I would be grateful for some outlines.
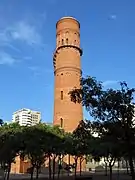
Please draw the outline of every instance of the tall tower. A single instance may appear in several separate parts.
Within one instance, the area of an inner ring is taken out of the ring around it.
[[[78,21],[74,18],[72,17],[63,17],[57,22],[56,27],[56,48],[54,54],[53,60],[54,70],[55,81],[54,98],[54,119],[53,121],[54,125],[60,125],[64,130],[68,132],[72,132],[78,125],[81,120],[83,119],[83,115],[82,106],[81,104],[72,102],[69,94],[68,94],[74,87],[79,88],[80,88],[81,67],[80,58],[82,54],[82,51],[80,47],[80,25]]]

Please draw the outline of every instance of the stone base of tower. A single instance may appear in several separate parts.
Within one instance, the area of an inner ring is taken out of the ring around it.
[[[78,172],[82,171],[82,172],[86,171],[86,162],[85,158],[80,159],[82,158],[78,158],[77,163],[76,171]],[[74,165],[75,163],[75,158],[73,156],[69,155],[68,155],[64,157],[63,160],[64,164],[70,165]]]
[[[21,160],[20,156],[17,156],[15,159],[15,163],[12,163],[11,168],[11,173],[15,174],[19,174],[21,173],[23,174],[28,173],[28,168],[32,167],[31,166],[30,161],[28,159],[24,160]],[[70,155],[68,155],[63,158],[63,162],[62,166],[63,168],[62,172],[65,173],[67,172],[66,167],[68,165],[73,165],[75,162],[74,157]],[[80,158],[78,158],[76,171],[79,172],[80,172],[81,169],[82,172],[86,171],[86,162],[84,159],[82,162]],[[44,164],[41,168],[41,172],[44,173],[49,173],[49,168],[48,170],[49,166],[48,167],[49,163],[49,160],[46,160],[45,165]],[[56,157],[55,173],[58,173],[58,160]],[[51,162],[51,167],[53,170],[53,165]],[[80,160],[81,162],[81,167],[80,164]]]
[[[30,166],[30,161],[28,159],[23,161],[24,160],[21,160],[20,156],[17,156],[15,159],[15,163],[12,163],[11,168],[11,173],[17,174],[22,173],[27,173],[27,169],[30,168],[31,164]]]

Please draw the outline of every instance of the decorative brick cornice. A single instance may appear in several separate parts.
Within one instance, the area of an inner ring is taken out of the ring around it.
[[[57,31],[56,37],[60,35],[61,34],[68,32],[69,33],[76,33],[80,38],[80,34],[79,31],[75,30],[77,29],[66,28],[64,29],[60,29],[62,30]]]
[[[65,45],[64,45],[57,47],[56,51],[55,52],[61,49],[69,47],[69,48],[73,48],[79,51],[81,57],[83,53],[83,50],[79,47],[75,45],[67,44]]]
[[[82,73],[81,69],[73,66],[65,66],[55,69],[54,73],[56,76],[56,73],[65,71],[69,70],[67,71],[75,71],[79,73],[81,76],[82,74]]]
[[[67,47],[72,48],[73,48],[78,51],[79,51],[81,57],[83,53],[83,52],[81,48],[77,46],[73,45],[61,45],[63,46],[59,46],[55,51],[53,56],[53,60],[54,72],[56,68],[56,60],[57,54],[58,54],[60,49],[67,48]]]

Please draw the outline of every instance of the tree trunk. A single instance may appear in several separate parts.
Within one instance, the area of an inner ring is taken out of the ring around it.
[[[119,178],[119,172],[120,164],[120,160],[118,158],[118,165],[117,170],[118,180]]]
[[[31,168],[31,180],[33,180],[34,167],[33,165]]]
[[[8,179],[7,178],[7,168],[5,166],[5,162],[3,162],[3,166],[4,174],[4,180]]]
[[[109,164],[110,172],[110,180],[112,180],[112,166],[113,165]]]
[[[107,176],[107,163],[105,161],[105,176]]]
[[[107,164],[106,157],[104,157],[105,169],[105,176],[107,176]]]
[[[132,178],[132,180],[135,180],[134,168],[133,161],[133,156],[131,143],[129,139],[130,138],[126,138],[128,139],[127,143],[128,149],[128,157],[130,169],[131,174]]]
[[[58,161],[58,179],[59,179],[62,167],[62,163],[63,159],[64,156],[60,157],[62,156],[59,156]]]
[[[68,164],[70,167],[70,155],[68,155]],[[70,173],[70,171],[71,169],[68,169],[68,177]]]
[[[59,164],[58,167],[58,180],[60,176],[60,170],[61,172],[60,166]]]
[[[61,158],[62,157],[58,156],[58,178],[56,179],[59,179],[60,175],[60,174],[61,166],[60,168],[61,164]]]
[[[75,158],[75,177],[76,179],[77,171],[77,162],[78,158]]]
[[[126,164],[127,174],[129,174],[128,162],[129,161],[125,160]]]
[[[133,161],[132,154],[129,154],[129,164],[132,178],[132,180],[135,180],[135,176],[134,171]]]
[[[135,168],[135,159],[132,161],[134,162],[133,165]]]
[[[62,165],[60,163],[58,166],[58,179],[59,179],[62,167]]]
[[[75,167],[75,177],[76,179],[77,171],[77,167]]]
[[[55,179],[55,161],[56,157],[54,155],[53,162],[53,180]]]
[[[82,174],[82,158],[80,158],[80,177]]]
[[[80,177],[82,174],[82,164],[85,158],[83,157],[81,157],[80,160]]]
[[[11,167],[11,163],[9,163],[8,166],[5,176],[5,179],[8,180],[9,180],[10,171]]]
[[[11,167],[11,163],[8,164],[7,174],[7,178],[5,179],[9,180],[10,173]]]
[[[51,156],[49,154],[49,179],[51,179],[51,173],[52,175],[51,170]]]
[[[4,180],[7,180],[7,170],[5,170],[4,175]]]
[[[40,178],[39,177],[39,171],[40,167],[38,165],[36,168],[36,179]]]
[[[135,180],[134,166],[133,163],[133,152],[132,148],[133,150],[132,145],[131,137],[130,130],[131,125],[130,121],[126,124],[125,125],[125,132],[126,142],[128,153],[128,157],[130,169],[131,174],[132,178],[132,180]]]

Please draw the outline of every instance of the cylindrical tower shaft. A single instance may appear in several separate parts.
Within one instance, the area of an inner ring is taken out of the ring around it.
[[[74,87],[79,88],[80,88],[81,69],[80,56],[82,55],[82,51],[80,47],[80,26],[79,22],[75,19],[71,17],[64,17],[57,22],[56,27],[56,49],[54,53],[53,61],[54,67],[55,82],[54,97],[54,125],[59,125],[66,131],[71,132],[76,128],[78,124],[83,118],[82,105],[77,103],[76,104],[72,102],[69,93]]]

